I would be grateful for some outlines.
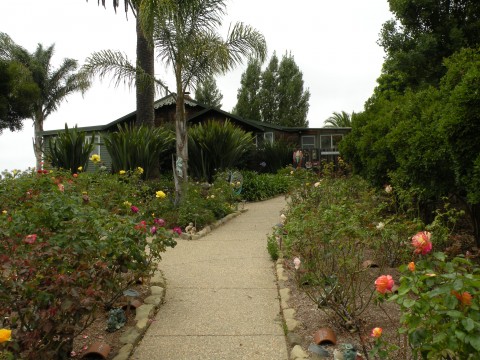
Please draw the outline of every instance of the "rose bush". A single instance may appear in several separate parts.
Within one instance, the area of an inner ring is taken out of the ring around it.
[[[144,230],[154,225],[154,218],[144,211],[155,196],[154,192],[148,197],[143,196],[138,177],[133,176],[120,179],[118,175],[78,173],[76,177],[67,172],[44,172],[40,173],[32,172],[17,173],[0,180],[0,203],[2,207],[0,218],[0,280],[2,285],[0,291],[0,327],[10,328],[14,334],[6,349],[17,357],[30,358],[60,359],[69,357],[73,338],[91,322],[97,309],[111,307],[128,287],[140,278],[151,274],[162,252],[175,244],[172,231],[158,225],[154,234]],[[136,211],[126,207],[124,202],[131,202]],[[145,227],[137,227],[142,222]]]

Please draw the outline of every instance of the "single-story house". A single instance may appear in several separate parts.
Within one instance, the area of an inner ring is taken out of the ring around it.
[[[254,136],[256,146],[260,146],[265,141],[271,142],[282,139],[294,144],[301,148],[304,155],[303,164],[316,166],[321,160],[333,161],[339,156],[338,144],[351,129],[330,127],[319,128],[289,127],[280,126],[240,117],[217,108],[207,106],[187,97],[185,101],[185,107],[188,125],[192,125],[204,122],[211,119],[222,121],[228,120],[246,131],[251,132]],[[77,128],[87,133],[86,141],[96,143],[92,154],[99,154],[103,162],[107,167],[111,165],[111,158],[103,142],[102,133],[116,131],[118,124],[135,123],[136,112],[134,111],[107,124]],[[173,93],[154,102],[155,116],[155,125],[160,126],[167,123],[173,123],[175,119],[175,97]],[[43,131],[44,145],[64,129]]]

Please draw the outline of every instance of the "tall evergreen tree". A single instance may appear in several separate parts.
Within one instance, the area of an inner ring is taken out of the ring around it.
[[[278,73],[278,124],[283,126],[298,127],[308,127],[307,115],[309,107],[309,102],[310,94],[308,89],[304,91],[303,75],[296,64],[291,54],[285,54],[282,58],[279,66]]]
[[[261,120],[268,123],[274,124],[278,124],[278,64],[279,62],[275,52],[274,52],[267,67],[261,75],[261,87],[259,93],[261,113]]]
[[[221,108],[223,103],[221,103],[223,96],[217,87],[216,81],[213,76],[209,76],[201,83],[197,87],[195,91],[195,99],[199,102],[205,105],[212,107]]]
[[[237,97],[237,104],[234,110],[235,114],[248,119],[258,120],[277,125],[295,127],[308,127],[307,115],[309,107],[309,102],[310,94],[307,88],[304,92],[303,85],[303,75],[296,64],[291,54],[285,54],[279,64],[276,53],[274,53],[265,71],[261,72],[260,63],[254,60],[251,60],[246,70],[242,75],[240,88]]]
[[[233,113],[241,117],[249,119],[261,121],[260,100],[258,96],[260,90],[261,78],[261,64],[259,60],[251,58],[248,63],[247,70],[241,75],[241,86],[238,91],[237,96],[237,103],[233,111]]]

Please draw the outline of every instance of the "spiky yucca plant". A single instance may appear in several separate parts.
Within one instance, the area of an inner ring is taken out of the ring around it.
[[[245,156],[253,146],[253,142],[252,135],[233,125],[227,120],[222,123],[212,120],[210,120],[205,123],[196,125],[189,129],[189,167],[191,175],[194,177],[212,182],[215,173],[228,169],[237,168],[245,161]]]
[[[161,127],[157,128],[153,128],[145,126],[136,126],[127,124],[123,126],[119,125],[118,130],[105,136],[105,145],[112,159],[112,171],[117,172],[121,170],[134,170],[140,167],[144,170],[143,177],[148,179],[158,170],[161,156],[167,151],[174,140],[174,136],[172,131]]]
[[[45,154],[46,159],[54,168],[70,170],[74,174],[79,167],[87,168],[89,156],[93,149],[94,145],[93,143],[85,143],[85,132],[78,130],[77,126],[70,130],[65,123],[65,132],[59,133],[57,137],[52,139],[49,143],[48,150]]]

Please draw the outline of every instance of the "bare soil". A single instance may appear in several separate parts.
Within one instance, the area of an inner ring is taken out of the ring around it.
[[[108,311],[102,311],[98,313],[94,322],[78,336],[74,340],[74,346],[72,356],[75,359],[90,359],[89,357],[84,358],[83,356],[91,345],[96,342],[100,342],[108,344],[111,348],[110,352],[107,359],[112,359],[116,356],[123,345],[120,341],[120,339],[129,328],[135,326],[135,310],[131,309],[127,309],[126,314],[127,320],[126,325],[114,332],[108,332],[107,330]],[[150,289],[148,285],[139,284],[130,288],[136,291],[141,295],[135,298],[143,303],[143,299],[147,297],[150,293]],[[114,306],[114,308],[122,307],[128,304],[132,298],[122,296]],[[91,357],[91,359],[100,359],[99,357]]]

